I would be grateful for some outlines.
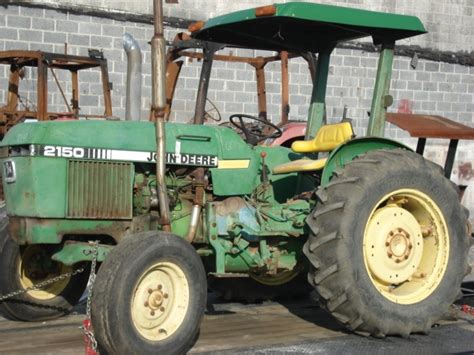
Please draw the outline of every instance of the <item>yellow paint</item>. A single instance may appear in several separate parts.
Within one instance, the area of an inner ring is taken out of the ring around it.
[[[72,271],[72,267],[63,264],[48,260],[47,261],[54,263],[54,267],[50,268],[46,271],[42,269],[42,264],[46,262],[43,258],[48,258],[51,256],[45,254],[44,250],[38,245],[30,245],[25,247],[20,256],[18,263],[18,272],[20,284],[23,289],[29,288],[41,282],[49,280],[55,277]],[[49,300],[58,296],[66,288],[70,281],[70,277],[68,277],[48,285],[40,289],[27,291],[27,295],[38,300]]]
[[[130,307],[132,320],[136,330],[141,336],[150,341],[162,341],[174,334],[184,321],[189,306],[190,298],[190,294],[188,281],[182,269],[176,264],[172,262],[158,262],[146,270],[140,278],[135,287]]]
[[[218,169],[245,169],[249,167],[250,160],[246,159],[248,160],[219,160],[218,163]]]
[[[320,128],[315,138],[307,141],[294,141],[291,147],[294,152],[301,153],[308,153],[327,152],[332,150],[341,144],[349,140],[353,137],[354,133],[350,122],[342,122],[335,124],[325,125]]]
[[[313,171],[322,169],[326,165],[327,157],[322,159],[315,160],[307,159],[302,159],[293,161],[275,166],[272,170],[273,174],[280,174],[298,172]]]
[[[259,283],[270,286],[277,286],[285,284],[289,282],[299,275],[300,270],[296,269],[291,270],[283,271],[275,275],[259,275],[254,273],[250,273],[249,276]]]
[[[376,205],[370,215],[364,233],[363,245],[364,263],[373,284],[383,296],[394,303],[403,304],[414,304],[422,301],[431,295],[440,284],[447,268],[450,244],[448,228],[441,210],[431,198],[420,191],[412,189],[401,189],[384,196]],[[429,233],[423,232],[430,229]]]

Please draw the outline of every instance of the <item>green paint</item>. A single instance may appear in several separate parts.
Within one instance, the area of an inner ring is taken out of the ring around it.
[[[67,218],[91,218],[104,219],[108,218],[119,219],[132,219],[132,205],[131,192],[133,188],[134,170],[134,165],[131,163],[117,162],[98,162],[79,160],[70,160],[68,166],[68,171]]]
[[[154,152],[156,148],[154,125],[150,122],[112,121],[78,121],[56,122],[48,122],[20,124],[12,128],[0,145],[1,146],[27,146],[31,144],[42,144],[73,147],[90,147],[133,151]],[[224,127],[166,123],[166,136],[167,152],[175,152],[176,142],[180,142],[181,154],[191,154],[214,155],[220,160],[250,160],[249,169],[210,169],[214,183],[213,187],[215,195],[224,196],[250,194],[260,182],[259,171],[261,167],[260,147],[252,147],[245,143],[234,130]],[[35,162],[40,160],[46,163],[35,163],[35,168],[25,165],[21,167],[22,175],[31,175],[23,184],[13,183],[6,186],[6,193],[18,200],[19,192],[29,188],[33,193],[40,193],[37,188],[45,189],[43,193],[60,199],[48,207],[56,209],[54,217],[65,217],[65,204],[64,197],[66,185],[65,170],[66,159],[56,158],[27,158]],[[286,148],[276,147],[264,148],[268,155],[268,167],[295,159],[296,155]],[[31,212],[22,212],[25,205],[16,200],[13,204],[17,210],[18,214],[27,216],[31,213],[41,213],[39,208],[31,207]],[[291,195],[295,190],[284,189],[278,193],[281,198]],[[275,182],[289,175],[271,177]],[[92,132],[101,132],[100,140]],[[40,215],[49,218],[51,214],[45,212]],[[30,181],[36,179],[39,183],[31,185]],[[42,203],[51,198],[41,199]],[[40,175],[35,171],[45,172]],[[28,159],[23,157],[14,159]],[[154,165],[150,164],[153,170]]]
[[[89,243],[70,242],[66,242],[61,250],[55,253],[52,257],[53,260],[60,262],[66,265],[73,265],[79,262],[86,261],[92,261],[94,257],[95,249],[94,245]],[[113,246],[105,245],[98,245],[97,250],[97,262],[103,262],[108,254],[113,248]]]
[[[316,74],[313,83],[313,88],[307,122],[307,128],[305,138],[307,140],[314,138],[316,136],[317,132],[324,122],[325,112],[325,100],[329,70],[330,56],[333,48],[324,51],[319,54],[316,70]]]
[[[285,45],[285,41],[275,42],[275,33],[271,31],[273,25],[289,23],[290,25],[282,35],[286,35],[288,31],[294,31],[294,38],[302,37],[309,33],[314,33],[317,40],[303,42],[299,48],[304,51],[313,48],[319,42],[334,43],[369,36],[376,38],[389,38],[393,41],[408,37],[415,36],[426,32],[424,26],[417,17],[335,6],[304,2],[291,2],[283,4],[276,4],[276,15],[256,18],[254,8],[235,12],[209,19],[201,31],[193,36],[203,39],[213,39],[217,41],[222,41],[226,35],[227,40],[222,43],[237,44],[247,43],[248,48],[256,47],[266,41],[268,47],[276,47],[280,44]],[[324,33],[324,38],[316,37],[320,32]],[[252,31],[252,37],[248,36],[248,31]],[[232,31],[232,37],[227,34]],[[290,46],[294,43],[286,43]]]
[[[237,238],[234,242],[235,248],[231,249],[230,254],[238,255],[241,259],[241,271],[243,267],[247,267],[247,269],[250,267],[263,267],[265,262],[263,254],[265,253],[265,250],[262,254],[262,249],[256,250],[257,249],[249,250],[250,243],[242,238]],[[261,240],[260,244],[263,242]],[[236,261],[234,258],[234,262]],[[227,270],[227,264],[226,268]]]
[[[352,160],[359,155],[372,150],[383,149],[391,149],[400,148],[410,150],[410,148],[398,142],[384,138],[370,137],[360,138],[354,139],[340,146],[331,152],[329,156],[321,178],[321,186],[324,186],[328,184],[334,172],[337,168],[341,168],[348,162]]]
[[[191,220],[192,202],[184,199],[180,199],[174,209],[171,210],[171,228],[174,234],[176,234],[182,237],[186,236],[189,228],[189,224]],[[198,227],[197,235],[201,231]]]
[[[63,235],[111,235],[117,237],[118,239],[126,233],[131,224],[130,222],[120,222],[112,220],[79,220],[57,219],[51,219],[21,218],[14,238],[18,244],[56,244],[61,243]]]
[[[388,46],[383,46],[380,55],[376,80],[372,101],[371,112],[367,133],[368,136],[377,136],[384,137],[385,120],[387,107],[387,101],[386,99],[389,94],[394,52],[392,44]]]
[[[225,273],[225,254],[226,252],[221,242],[221,238],[218,238],[218,233],[217,229],[216,220],[215,208],[213,204],[209,203],[206,210],[207,221],[208,231],[208,241],[214,249],[215,261],[215,271],[217,274],[221,274]]]
[[[304,20],[344,25],[350,25],[363,27],[382,28],[415,32],[425,32],[425,28],[421,22],[417,17],[387,13],[344,7],[312,3],[294,2],[289,2],[282,4],[276,4],[277,13],[272,17],[293,17]],[[202,30],[226,24],[255,19],[255,9],[252,8],[227,14],[209,19]]]
[[[285,236],[298,236],[304,234],[305,219],[310,210],[310,205],[308,201],[304,200],[293,200],[288,203],[282,204],[277,204],[273,203],[257,206],[257,213],[261,215],[261,230],[254,235],[262,236],[274,236],[278,235]]]
[[[8,216],[34,217],[57,218],[64,218],[66,211],[66,199],[67,167],[65,159],[54,159],[35,157],[13,157],[9,159],[14,161],[16,169],[16,181],[11,183],[4,182],[4,189],[7,211]]]
[[[104,120],[90,121],[78,120],[61,122],[55,121],[20,124],[13,127],[5,137],[0,146],[11,146],[37,144],[77,147],[88,147],[134,151],[156,152],[156,145],[154,124],[150,122],[138,121],[110,121]],[[250,154],[250,149],[235,132],[229,128],[216,126],[212,127],[206,126],[175,123],[166,123],[166,152],[175,152],[176,142],[180,142],[181,153],[200,154],[215,154],[221,159],[239,159],[240,155]],[[234,149],[222,149],[222,141]],[[90,132],[101,132],[99,141],[96,134]],[[236,153],[235,147],[239,148]]]

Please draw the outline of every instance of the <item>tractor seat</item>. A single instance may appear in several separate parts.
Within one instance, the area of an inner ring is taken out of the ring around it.
[[[303,141],[294,141],[290,149],[297,153],[308,153],[329,152],[341,144],[347,141],[353,137],[354,133],[350,122],[342,122],[335,124],[323,125],[319,130],[315,138],[311,140]]]
[[[320,128],[315,138],[307,141],[294,141],[290,149],[297,153],[314,153],[331,151],[341,144],[347,141],[353,137],[354,133],[350,122],[343,122],[335,124],[325,125]],[[281,174],[297,172],[313,171],[322,169],[325,165],[327,158],[315,160],[304,158],[275,166],[272,170],[273,174]]]

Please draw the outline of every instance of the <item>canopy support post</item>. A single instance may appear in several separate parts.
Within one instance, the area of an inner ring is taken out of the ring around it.
[[[367,132],[367,136],[378,136],[383,137],[384,133],[387,107],[388,107],[392,104],[393,100],[389,94],[394,52],[394,43],[387,44],[383,44],[382,47],[379,58],[378,67],[372,102],[369,123]]]
[[[310,105],[308,113],[307,126],[305,138],[307,140],[314,138],[320,127],[323,125],[325,116],[325,102],[326,92],[329,70],[330,56],[333,50],[333,46],[324,50],[319,53],[316,68],[316,74],[313,81],[313,88]]]

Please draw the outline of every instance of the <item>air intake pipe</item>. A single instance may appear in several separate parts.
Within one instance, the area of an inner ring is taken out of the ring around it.
[[[142,55],[140,47],[138,43],[132,35],[128,33],[124,33],[122,38],[123,40],[123,47],[127,55],[126,104],[126,109],[125,120],[137,121],[140,120],[141,112],[141,99],[142,77]]]

